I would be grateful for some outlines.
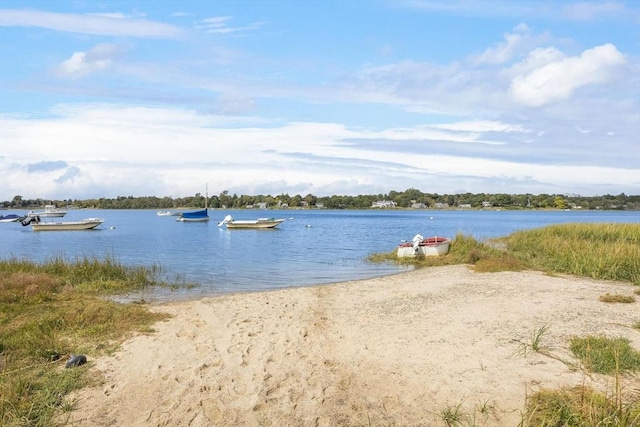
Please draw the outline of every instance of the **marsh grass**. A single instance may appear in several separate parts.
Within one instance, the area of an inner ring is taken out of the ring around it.
[[[576,337],[571,340],[571,350],[582,363],[586,373],[599,373],[613,376],[615,386],[607,395],[584,385],[562,388],[557,390],[543,389],[527,397],[525,410],[520,427],[547,426],[591,426],[632,427],[640,425],[640,397],[637,390],[627,393],[622,388],[622,376],[629,373],[633,375],[640,370],[640,353],[632,349],[628,340],[621,338],[589,337],[584,338]]]
[[[161,283],[154,276],[160,271],[155,268],[127,268],[110,259],[100,260],[92,258],[80,259],[66,263],[59,257],[41,264],[16,259],[0,261],[0,426],[49,426],[56,412],[72,410],[74,404],[66,398],[69,392],[89,384],[86,366],[65,370],[64,365],[70,353],[86,354],[89,360],[115,350],[122,339],[137,331],[151,331],[151,324],[167,316],[150,312],[144,304],[120,304],[103,297],[109,293],[138,290]]]
[[[579,386],[562,388],[558,390],[543,389],[526,397],[527,407],[519,427],[548,427],[565,426],[588,427],[604,426],[613,427],[636,427],[640,421],[640,402],[636,401],[623,402],[615,395],[608,395],[599,392],[590,387],[581,385]]]
[[[369,262],[393,262],[403,265],[412,265],[416,267],[423,267],[462,264],[471,264],[476,272],[520,271],[527,268],[553,273],[570,274],[598,279],[622,281],[640,285],[640,224],[617,224],[563,224],[516,232],[508,236],[486,242],[478,242],[472,237],[460,234],[453,238],[448,255],[437,257],[398,258],[395,249],[389,253],[373,254],[368,257]],[[640,289],[635,289],[635,293],[640,295]]]
[[[396,249],[390,252],[370,254],[367,258],[368,261],[374,263],[391,262],[400,265],[414,266],[418,268],[462,264],[472,264],[477,272],[521,271],[526,265],[508,253],[504,251],[477,241],[472,237],[461,234],[457,234],[451,243],[449,253],[443,256],[429,257],[405,258],[398,258]]]
[[[517,232],[504,239],[510,253],[527,264],[532,268],[552,272],[570,274],[598,279],[623,281],[640,285],[640,224],[561,224],[535,229]]]

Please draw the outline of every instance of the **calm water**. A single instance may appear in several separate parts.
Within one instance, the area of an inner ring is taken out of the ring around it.
[[[364,260],[371,253],[392,251],[401,240],[409,240],[417,233],[427,236],[437,235],[453,237],[460,232],[480,240],[507,235],[518,230],[535,228],[554,223],[579,222],[640,222],[640,212],[594,211],[547,212],[537,211],[337,211],[328,210],[308,211],[289,210],[279,211],[210,211],[211,222],[205,223],[177,223],[174,217],[158,217],[155,210],[70,210],[63,220],[77,220],[89,217],[103,217],[106,221],[97,230],[85,231],[34,232],[30,227],[23,227],[18,223],[0,223],[0,258],[18,257],[41,261],[57,255],[72,259],[78,256],[111,256],[125,265],[144,265],[159,264],[165,268],[168,279],[201,284],[197,289],[173,291],[158,291],[144,297],[151,299],[179,299],[224,293],[271,289],[327,283],[387,275],[399,272],[402,268],[389,265],[371,265]],[[236,220],[268,216],[288,219],[277,228],[272,230],[227,230],[216,223],[230,213]]]

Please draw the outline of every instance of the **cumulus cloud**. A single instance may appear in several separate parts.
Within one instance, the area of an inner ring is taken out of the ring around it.
[[[586,50],[578,57],[572,57],[552,62],[535,69],[528,73],[514,77],[509,90],[512,96],[516,101],[528,106],[537,107],[560,100],[569,98],[576,89],[593,84],[606,83],[611,80],[619,66],[624,65],[626,61],[623,55],[611,43]]]
[[[114,57],[118,56],[122,50],[119,46],[107,43],[98,45],[86,52],[74,52],[72,56],[61,64],[55,69],[57,75],[63,77],[75,79],[100,71],[106,70],[112,65]]]

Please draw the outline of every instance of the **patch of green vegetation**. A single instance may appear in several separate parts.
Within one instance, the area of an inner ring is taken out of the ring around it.
[[[516,232],[509,236],[482,243],[469,236],[459,234],[453,239],[448,255],[437,257],[397,258],[395,250],[389,253],[369,255],[368,260],[372,262],[393,262],[403,265],[422,267],[461,264],[469,264],[474,266],[474,270],[480,272],[517,271],[525,269],[534,269],[551,273],[570,274],[598,279],[622,281],[640,285],[640,224],[563,224]],[[640,289],[634,292],[640,295]]]
[[[585,386],[577,386],[555,390],[543,389],[527,397],[526,409],[519,427],[553,427],[557,426],[578,427],[594,427],[599,426],[622,427],[630,427],[637,426],[640,421],[640,401],[623,402],[616,396],[608,396]]]
[[[504,239],[507,244],[508,252],[526,263],[532,268],[552,272],[570,274],[598,279],[615,280],[640,284],[640,224],[583,224],[564,224],[517,232]]]
[[[640,353],[632,348],[628,339],[622,338],[612,338],[593,336],[586,337],[575,337],[571,339],[570,348],[573,353],[583,364],[588,371],[598,373],[611,375],[620,372],[640,370]]]
[[[401,265],[414,266],[418,268],[423,267],[427,267],[462,264],[470,264],[474,265],[474,269],[479,272],[521,271],[526,265],[508,253],[492,246],[477,241],[472,237],[461,234],[459,234],[452,240],[448,254],[441,256],[436,256],[409,258],[398,258],[396,250],[386,253],[377,253],[369,255],[367,260],[374,263],[391,262]]]
[[[118,264],[111,259],[100,260],[87,258],[65,263],[62,259],[56,258],[41,264],[15,259],[0,261],[0,397],[0,424],[7,426],[51,426],[56,413],[72,409],[73,403],[65,399],[69,392],[91,383],[85,366],[66,370],[64,366],[70,353],[87,355],[89,360],[114,351],[123,339],[135,332],[150,331],[152,324],[168,316],[152,312],[144,304],[119,304],[103,297],[108,293],[134,291],[161,283],[155,278],[158,268],[129,268]]]

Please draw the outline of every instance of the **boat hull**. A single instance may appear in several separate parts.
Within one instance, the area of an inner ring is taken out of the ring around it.
[[[88,218],[80,221],[58,222],[47,222],[33,223],[31,224],[33,231],[68,231],[87,230],[94,229],[106,220],[99,218]]]
[[[205,222],[210,220],[209,215],[208,217],[207,209],[193,212],[184,212],[180,214],[176,221],[181,222]]]
[[[19,216],[14,214],[10,214],[5,216],[0,216],[0,223],[5,222],[16,222],[21,221],[27,217],[23,216]]]
[[[283,219],[260,219],[256,220],[234,220],[230,222],[225,223],[226,227],[230,229],[266,229],[275,228],[285,220]]]
[[[424,239],[416,248],[411,242],[404,243],[398,246],[397,255],[400,258],[406,257],[410,258],[434,256],[441,256],[446,255],[449,251],[451,240],[448,238],[435,236]]]

